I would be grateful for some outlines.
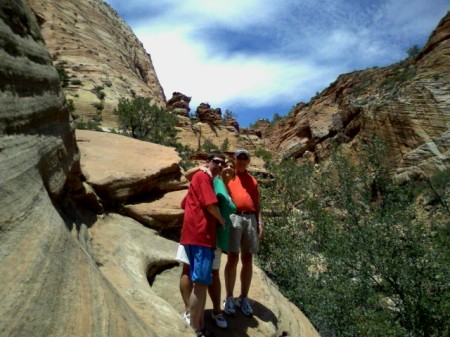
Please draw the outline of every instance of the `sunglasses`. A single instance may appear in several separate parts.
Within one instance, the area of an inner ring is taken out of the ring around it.
[[[212,162],[217,165],[225,166],[225,161],[218,159],[212,159]]]

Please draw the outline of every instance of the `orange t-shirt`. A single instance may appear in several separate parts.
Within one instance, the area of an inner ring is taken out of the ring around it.
[[[229,182],[228,185],[232,199],[236,206],[238,211],[251,211],[256,212],[259,204],[259,196],[258,185],[256,179],[247,172],[241,173],[236,172],[236,177]]]

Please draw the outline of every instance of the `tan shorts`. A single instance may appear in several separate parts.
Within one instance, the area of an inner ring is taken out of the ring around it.
[[[183,245],[179,244],[178,247],[176,255],[176,260],[185,264],[189,265],[189,260]],[[212,269],[215,270],[219,270],[220,268],[221,258],[222,252],[220,248],[216,248],[213,262],[213,266]]]
[[[255,254],[259,251],[259,247],[258,226],[255,214],[241,214],[243,215],[232,214],[230,216],[231,222],[229,242],[229,252],[235,253],[239,253],[239,252]]]

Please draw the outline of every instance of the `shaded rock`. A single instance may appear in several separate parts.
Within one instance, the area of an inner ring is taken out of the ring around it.
[[[156,232],[143,226],[132,219],[115,214],[110,214],[98,220],[91,228],[93,257],[101,271],[117,291],[130,306],[140,319],[148,326],[157,327],[158,334],[154,336],[195,336],[194,332],[182,319],[177,310],[168,303],[165,299],[160,297],[153,291],[152,287],[155,277],[166,269],[171,269],[179,264],[174,259],[178,244],[158,236]],[[169,296],[180,296],[178,291],[174,291]],[[175,286],[177,287],[177,280],[173,280]]]
[[[159,199],[146,203],[133,204],[129,205],[125,205],[122,209],[123,212],[130,217],[152,228],[159,229],[166,229],[176,227],[181,228],[184,212],[180,207],[182,199],[186,196],[188,190],[179,190],[181,191],[170,192],[165,194]]]
[[[97,194],[106,202],[113,203],[124,202],[131,198],[139,198],[150,197],[156,191],[166,191],[183,188],[180,181],[181,173],[179,166],[180,159],[175,149],[114,134],[83,130],[76,130],[77,142],[81,155],[81,168],[88,184],[94,187]]]

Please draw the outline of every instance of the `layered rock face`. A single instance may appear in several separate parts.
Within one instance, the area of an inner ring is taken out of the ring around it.
[[[400,182],[418,175],[427,176],[449,167],[450,159],[450,14],[447,14],[441,21],[421,53],[414,59],[409,59],[385,68],[374,68],[342,75],[331,85],[308,104],[299,103],[291,115],[264,131],[264,139],[266,147],[284,157],[305,158],[317,163],[324,160],[329,156],[332,142],[336,142],[357,153],[362,144],[370,142],[375,134],[387,143],[390,158],[395,170],[394,174]]]
[[[76,108],[75,114],[80,116],[89,117],[95,116],[101,112],[104,126],[116,127],[116,117],[111,113],[116,106],[120,97],[131,98],[135,95],[150,98],[152,103],[165,107],[165,96],[154,69],[150,56],[130,28],[109,5],[100,0],[82,0],[78,1],[62,0],[28,0],[39,21],[45,42],[56,66],[64,68],[69,77],[66,92],[67,98],[73,100]],[[98,110],[99,104],[103,104],[103,110]]]
[[[1,172],[0,189],[0,272],[2,285],[0,289],[0,336],[157,336],[135,314],[100,272],[93,261],[70,233],[66,224],[53,204],[61,204],[67,178],[72,176],[73,182],[79,170],[79,156],[75,142],[74,133],[69,124],[69,112],[63,108],[63,100],[58,76],[39,31],[39,27],[25,1],[0,1],[0,77],[2,113],[0,119]]]

